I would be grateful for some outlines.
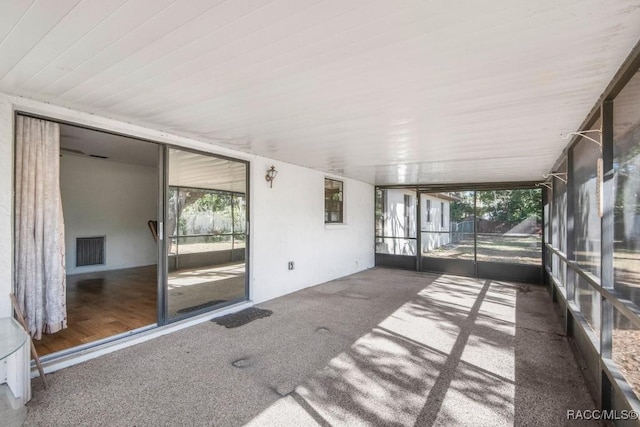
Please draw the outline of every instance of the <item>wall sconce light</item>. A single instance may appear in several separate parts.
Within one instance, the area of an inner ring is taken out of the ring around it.
[[[278,173],[278,172],[273,165],[272,165],[270,169],[268,169],[266,174],[265,179],[270,184],[270,188],[272,188],[273,181],[276,177]]]

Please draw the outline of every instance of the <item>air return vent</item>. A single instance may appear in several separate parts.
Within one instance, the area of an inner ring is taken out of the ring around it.
[[[85,237],[76,239],[76,267],[84,266],[99,265],[105,264],[105,236],[99,236],[97,237]]]

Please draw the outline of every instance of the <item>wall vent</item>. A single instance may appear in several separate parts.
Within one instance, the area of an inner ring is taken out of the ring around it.
[[[84,266],[99,265],[105,264],[105,236],[99,236],[97,237],[84,237],[76,239],[76,267]]]

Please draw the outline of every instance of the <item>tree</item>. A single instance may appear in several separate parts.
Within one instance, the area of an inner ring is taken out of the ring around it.
[[[458,198],[459,200],[451,202],[450,207],[450,217],[452,222],[459,222],[468,217],[474,214],[474,191],[466,191],[464,192],[453,193],[452,195]]]
[[[537,222],[541,220],[542,213],[541,190],[537,189],[518,189],[516,190],[503,190],[481,191],[477,192],[478,206],[478,215],[482,218],[497,222],[507,223],[511,225],[516,225],[526,220],[535,218]]]

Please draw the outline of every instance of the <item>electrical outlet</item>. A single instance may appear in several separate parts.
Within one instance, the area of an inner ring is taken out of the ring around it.
[[[294,268],[294,263],[293,261],[289,261],[288,264],[288,270],[293,270]]]

